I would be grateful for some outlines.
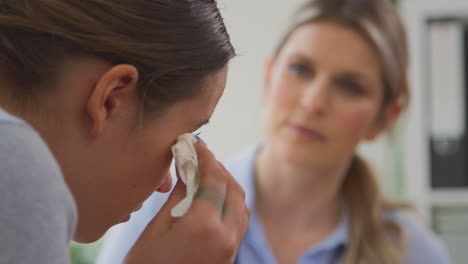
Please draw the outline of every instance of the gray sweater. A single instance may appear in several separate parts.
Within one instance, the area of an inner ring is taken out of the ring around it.
[[[68,252],[68,245],[73,236],[77,219],[76,205],[59,167],[52,154],[42,139],[28,124],[0,109],[0,264],[65,264],[70,262]]]

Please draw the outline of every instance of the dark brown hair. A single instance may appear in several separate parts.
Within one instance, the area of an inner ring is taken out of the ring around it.
[[[292,25],[277,47],[276,54],[280,53],[283,47],[295,30],[306,24],[326,21],[335,23],[353,30],[366,39],[375,50],[380,62],[382,70],[381,76],[384,88],[382,103],[382,109],[386,108],[388,104],[398,99],[404,109],[407,105],[409,100],[409,87],[407,78],[408,60],[408,50],[406,40],[406,34],[401,19],[396,10],[388,0],[308,0],[296,13]],[[396,203],[385,198],[381,191],[375,174],[364,160],[356,155],[353,159],[345,177],[341,191],[349,210],[350,224],[350,240],[346,250],[343,263],[348,264],[375,264],[401,264],[405,253],[406,237],[405,232],[397,222],[384,217],[385,214],[393,213],[397,210],[410,207],[405,204]]]
[[[102,58],[114,64],[132,64],[139,70],[139,89],[143,104],[148,111],[159,111],[179,100],[197,95],[202,88],[202,81],[207,75],[224,67],[235,53],[215,0],[0,0],[0,67],[15,85],[14,98],[21,102],[34,101],[43,94],[53,91],[55,87],[51,84],[57,76],[57,72],[64,60],[78,56],[94,56]]]

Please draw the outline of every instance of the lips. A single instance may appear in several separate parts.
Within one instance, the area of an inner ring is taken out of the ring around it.
[[[295,135],[301,138],[314,141],[318,141],[323,142],[326,140],[325,136],[314,129],[300,124],[294,123],[290,123],[289,127]]]

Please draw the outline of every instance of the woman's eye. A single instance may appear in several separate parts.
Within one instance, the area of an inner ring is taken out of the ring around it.
[[[293,63],[289,65],[289,70],[298,75],[305,75],[310,73],[310,69],[306,65],[298,63]]]
[[[363,95],[365,92],[364,88],[362,88],[362,86],[354,82],[350,81],[344,81],[340,83],[339,87],[345,92],[351,95],[357,96],[359,95]]]

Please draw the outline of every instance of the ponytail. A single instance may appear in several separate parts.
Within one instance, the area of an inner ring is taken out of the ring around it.
[[[377,179],[372,170],[364,160],[358,156],[355,156],[343,184],[343,194],[349,208],[350,216],[350,241],[344,259],[344,264],[401,264],[403,260],[406,238],[403,230],[398,223],[385,219],[384,213],[403,208],[407,208],[408,206],[389,201],[385,199],[379,187]]]

